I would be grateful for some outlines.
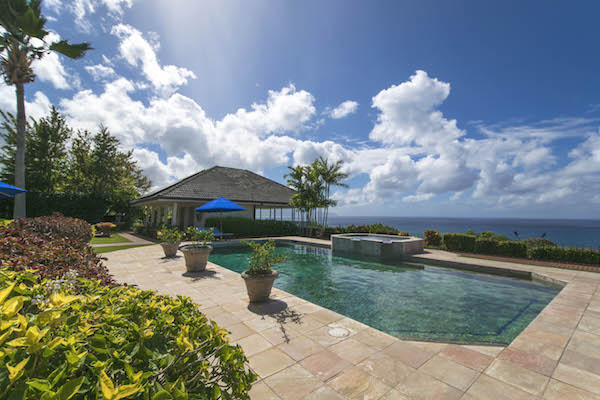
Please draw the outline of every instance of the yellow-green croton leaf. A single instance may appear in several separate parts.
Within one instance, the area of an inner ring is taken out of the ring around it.
[[[27,357],[27,358],[18,363],[15,367],[11,367],[11,366],[7,364],[7,368],[9,372],[9,378],[12,382],[20,378],[23,374],[23,370],[27,364],[30,358],[31,357]]]

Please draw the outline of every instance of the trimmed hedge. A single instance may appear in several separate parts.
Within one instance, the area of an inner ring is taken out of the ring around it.
[[[188,297],[173,298],[132,287],[101,286],[98,282],[79,278],[73,275],[61,281],[46,280],[31,272],[15,272],[0,269],[0,311],[2,318],[0,329],[0,399],[127,399],[131,400],[162,399],[216,399],[220,398],[249,400],[248,393],[257,376],[246,368],[247,360],[241,347],[229,345],[228,332],[207,319]]]
[[[270,236],[293,235],[298,234],[298,229],[297,225],[291,222],[287,221],[261,220],[255,220],[247,218],[238,217],[222,218],[222,233],[232,233],[236,237],[249,237]],[[221,228],[221,218],[208,218],[205,223],[205,227],[212,227]]]
[[[600,251],[591,249],[565,248],[557,246],[553,243],[544,239],[526,239],[522,241],[498,240],[499,236],[493,235],[481,235],[477,236],[473,235],[457,233],[445,233],[443,237],[444,244],[447,250],[455,252],[463,252],[515,258],[528,258],[533,260],[594,265],[600,265]]]
[[[447,233],[443,235],[443,241],[445,246],[449,251],[464,252],[474,252],[476,243],[476,236],[472,235],[465,234],[459,233]]]
[[[527,248],[542,247],[554,247],[558,246],[554,243],[546,239],[540,238],[529,238],[521,240],[522,243],[526,244]]]
[[[502,241],[498,243],[498,255],[507,257],[526,258],[527,256],[527,245],[521,242],[517,241]]]
[[[527,254],[530,259],[544,261],[548,261],[570,263],[596,265],[600,265],[600,251],[591,249],[568,248],[558,247],[547,246],[543,247],[534,247],[528,249]]]

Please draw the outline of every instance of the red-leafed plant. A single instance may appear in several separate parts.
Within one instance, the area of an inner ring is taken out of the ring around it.
[[[101,232],[103,236],[110,236],[111,233],[114,228],[116,228],[116,225],[112,223],[108,222],[103,222],[95,224],[95,228]]]
[[[7,227],[0,227],[0,266],[16,270],[23,270],[29,268],[35,269],[41,276],[51,278],[60,278],[70,270],[76,271],[80,276],[94,280],[100,280],[102,284],[111,284],[115,283],[107,268],[102,263],[102,258],[94,252],[92,248],[87,242],[57,235],[55,229],[48,232],[37,232],[24,228],[32,226],[27,219],[20,223],[11,225]]]
[[[15,220],[11,225],[14,228],[21,229],[27,232],[38,233],[57,238],[63,237],[86,243],[90,241],[93,235],[91,225],[85,221],[77,218],[66,217],[59,213],[54,213],[53,215]]]

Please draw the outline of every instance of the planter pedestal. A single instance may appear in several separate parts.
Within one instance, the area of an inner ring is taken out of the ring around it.
[[[186,246],[180,249],[184,255],[187,272],[201,272],[205,270],[210,252],[213,250],[212,246],[200,246],[196,247],[192,246]]]
[[[166,258],[171,258],[175,257],[179,247],[180,243],[161,243]]]
[[[251,275],[244,271],[241,275],[245,282],[250,301],[250,302],[255,303],[264,302],[268,300],[269,298],[274,281],[278,276],[278,272],[273,269],[271,275]]]

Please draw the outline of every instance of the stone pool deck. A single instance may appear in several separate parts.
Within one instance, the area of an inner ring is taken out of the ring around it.
[[[239,274],[211,263],[203,274],[186,274],[183,257],[164,259],[160,245],[116,251],[106,254],[106,264],[117,280],[165,294],[189,296],[195,300],[206,315],[230,332],[231,341],[244,349],[251,367],[261,378],[250,392],[253,400],[323,399],[443,400],[448,399],[510,400],[531,399],[564,400],[600,400],[600,274],[502,262],[464,258],[444,251],[429,251],[412,260],[451,262],[529,272],[540,278],[564,282],[566,286],[538,316],[508,347],[476,346],[403,341],[278,289],[273,290],[273,301],[260,307],[249,306],[244,283]],[[350,331],[347,337],[333,337],[328,333],[332,327],[341,327]],[[327,246],[330,242],[289,236],[291,240]]]

